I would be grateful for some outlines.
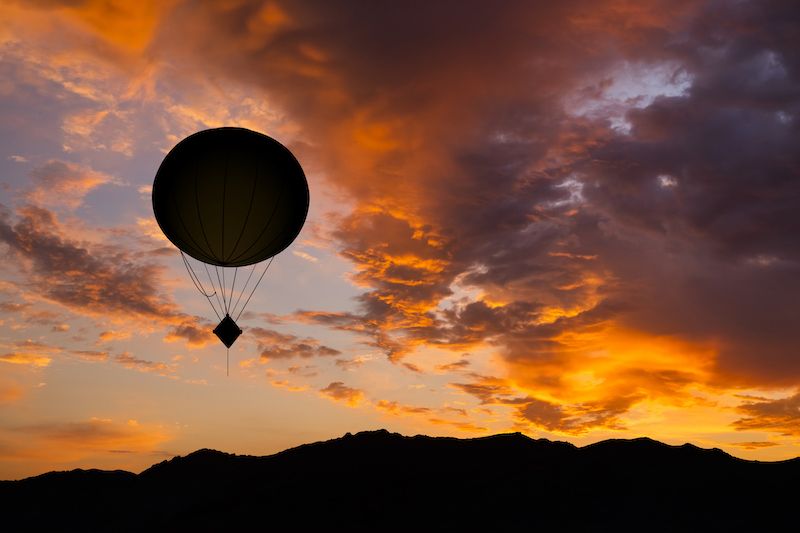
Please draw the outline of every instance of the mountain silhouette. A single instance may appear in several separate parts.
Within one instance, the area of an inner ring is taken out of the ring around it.
[[[769,463],[741,460],[716,449],[702,449],[692,445],[671,446],[650,439],[608,440],[580,448],[568,443],[529,438],[517,433],[470,439],[410,437],[379,430],[308,444],[265,457],[236,455],[205,449],[153,465],[139,474],[122,471],[80,470],[53,472],[17,481],[0,481],[0,506],[5,531],[366,531],[473,531],[768,531],[796,524],[800,459]]]

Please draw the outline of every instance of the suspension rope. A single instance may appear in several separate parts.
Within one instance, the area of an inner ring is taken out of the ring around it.
[[[225,268],[223,267],[221,268],[222,276],[222,284],[223,300],[226,304],[226,314],[227,312],[227,308],[229,303],[225,296],[226,294],[226,287],[225,272]]]
[[[253,264],[252,268],[244,286],[243,286],[239,295],[232,309],[232,312],[235,312],[235,310],[239,303],[244,293],[248,286],[256,267],[256,264]]]
[[[233,301],[233,295],[234,295],[236,279],[238,272],[239,267],[234,267],[234,275],[231,287],[230,293],[229,306]]]
[[[214,289],[214,292],[221,310],[222,308],[223,310],[223,306],[220,300],[219,295],[213,281],[212,277],[210,276],[210,272],[206,263],[203,263],[205,269],[207,274],[207,276]]]
[[[219,268],[216,264],[214,267],[216,272],[216,276],[222,292],[222,299],[224,306],[225,313],[228,314],[227,304],[226,300],[224,287],[222,284],[219,272]]]
[[[195,286],[200,293],[207,298],[213,309],[218,318],[221,320],[221,317],[215,306],[211,297],[215,295],[216,291],[210,294],[205,290],[196,274],[182,251],[181,252],[181,256],[188,273]]]
[[[275,256],[272,256],[267,264],[266,268],[265,268],[260,277],[254,286],[250,294],[242,307],[239,312],[236,318],[237,321],[246,307],[254,293],[273,261]]]

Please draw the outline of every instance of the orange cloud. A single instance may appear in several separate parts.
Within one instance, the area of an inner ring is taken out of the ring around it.
[[[299,385],[293,384],[286,380],[271,380],[270,383],[272,386],[285,389],[292,392],[301,392],[305,391],[309,389],[309,387],[305,385]]]
[[[351,407],[356,407],[361,404],[364,399],[364,394],[361,390],[349,387],[342,382],[331,382],[330,384],[319,391],[324,397],[335,401],[344,403]]]
[[[174,365],[162,362],[141,359],[127,352],[125,352],[114,357],[114,361],[130,369],[133,369],[142,372],[149,372],[158,374],[163,376],[172,374],[175,370]]]
[[[25,365],[40,368],[49,366],[52,361],[52,358],[48,356],[35,353],[17,352],[12,353],[8,353],[0,356],[0,362],[3,362],[12,364]]]
[[[751,401],[743,403],[736,408],[738,412],[745,416],[733,422],[733,427],[740,431],[750,431],[755,430],[772,432],[787,436],[800,436],[800,393],[789,397],[771,400]]]
[[[449,420],[436,418],[429,418],[428,421],[435,425],[442,425],[454,427],[459,430],[471,433],[484,433],[489,430],[485,427],[470,422]]]
[[[117,340],[122,340],[127,339],[131,337],[132,333],[128,331],[120,331],[108,330],[106,331],[102,331],[98,336],[99,340],[103,342],[107,342]]]
[[[750,450],[754,450],[771,447],[780,445],[778,443],[770,441],[747,441],[745,442],[737,442],[731,443],[731,445],[744,448]]]
[[[213,334],[213,329],[211,323],[203,320],[187,317],[185,321],[174,326],[169,330],[164,338],[166,342],[184,341],[189,348],[202,348],[210,344],[217,342],[219,340]]]
[[[410,414],[414,415],[421,414],[426,414],[431,412],[431,408],[424,407],[412,406],[400,404],[395,401],[380,400],[375,404],[375,408],[393,415],[406,415]]]

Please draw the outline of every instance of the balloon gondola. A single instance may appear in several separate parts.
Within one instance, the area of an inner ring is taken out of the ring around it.
[[[152,202],[155,219],[166,237],[179,249],[185,266],[195,286],[207,298],[220,322],[213,331],[229,349],[242,332],[236,323],[275,257],[295,240],[304,224],[309,206],[308,184],[300,164],[288,149],[270,137],[244,128],[223,127],[198,132],[182,140],[166,155],[157,172],[152,186]],[[237,289],[236,283],[239,268],[252,266],[244,286]],[[265,264],[264,268],[247,297],[243,299],[258,264]],[[203,269],[195,269],[187,256],[200,262]]]

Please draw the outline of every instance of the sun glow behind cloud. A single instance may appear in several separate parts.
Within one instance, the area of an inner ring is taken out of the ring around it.
[[[3,138],[0,243],[11,259],[3,270],[0,402],[14,409],[0,429],[6,442],[35,434],[41,453],[20,464],[9,454],[8,475],[33,474],[59,464],[147,466],[156,455],[215,445],[236,452],[264,453],[301,442],[385,424],[398,431],[464,435],[513,430],[581,442],[637,435],[723,447],[736,455],[769,459],[798,455],[796,403],[797,293],[796,209],[780,199],[796,195],[796,66],[780,16],[746,2],[717,11],[704,2],[567,2],[560,6],[510,2],[502,8],[476,5],[454,15],[443,5],[426,5],[424,15],[397,6],[321,5],[243,1],[219,3],[155,2],[6,3],[0,8]],[[285,142],[303,163],[312,186],[312,209],[306,229],[290,253],[280,256],[244,320],[246,333],[230,353],[236,372],[227,383],[218,345],[208,333],[215,317],[188,281],[173,250],[152,220],[148,190],[159,161],[174,143],[197,129],[232,124],[263,131]],[[775,25],[771,38],[741,40],[738,21],[750,20],[757,10]],[[69,457],[47,459],[51,444],[69,433]],[[101,402],[72,395],[80,382]],[[706,39],[704,24],[718,28],[717,40]],[[119,421],[141,420],[139,429]]]

